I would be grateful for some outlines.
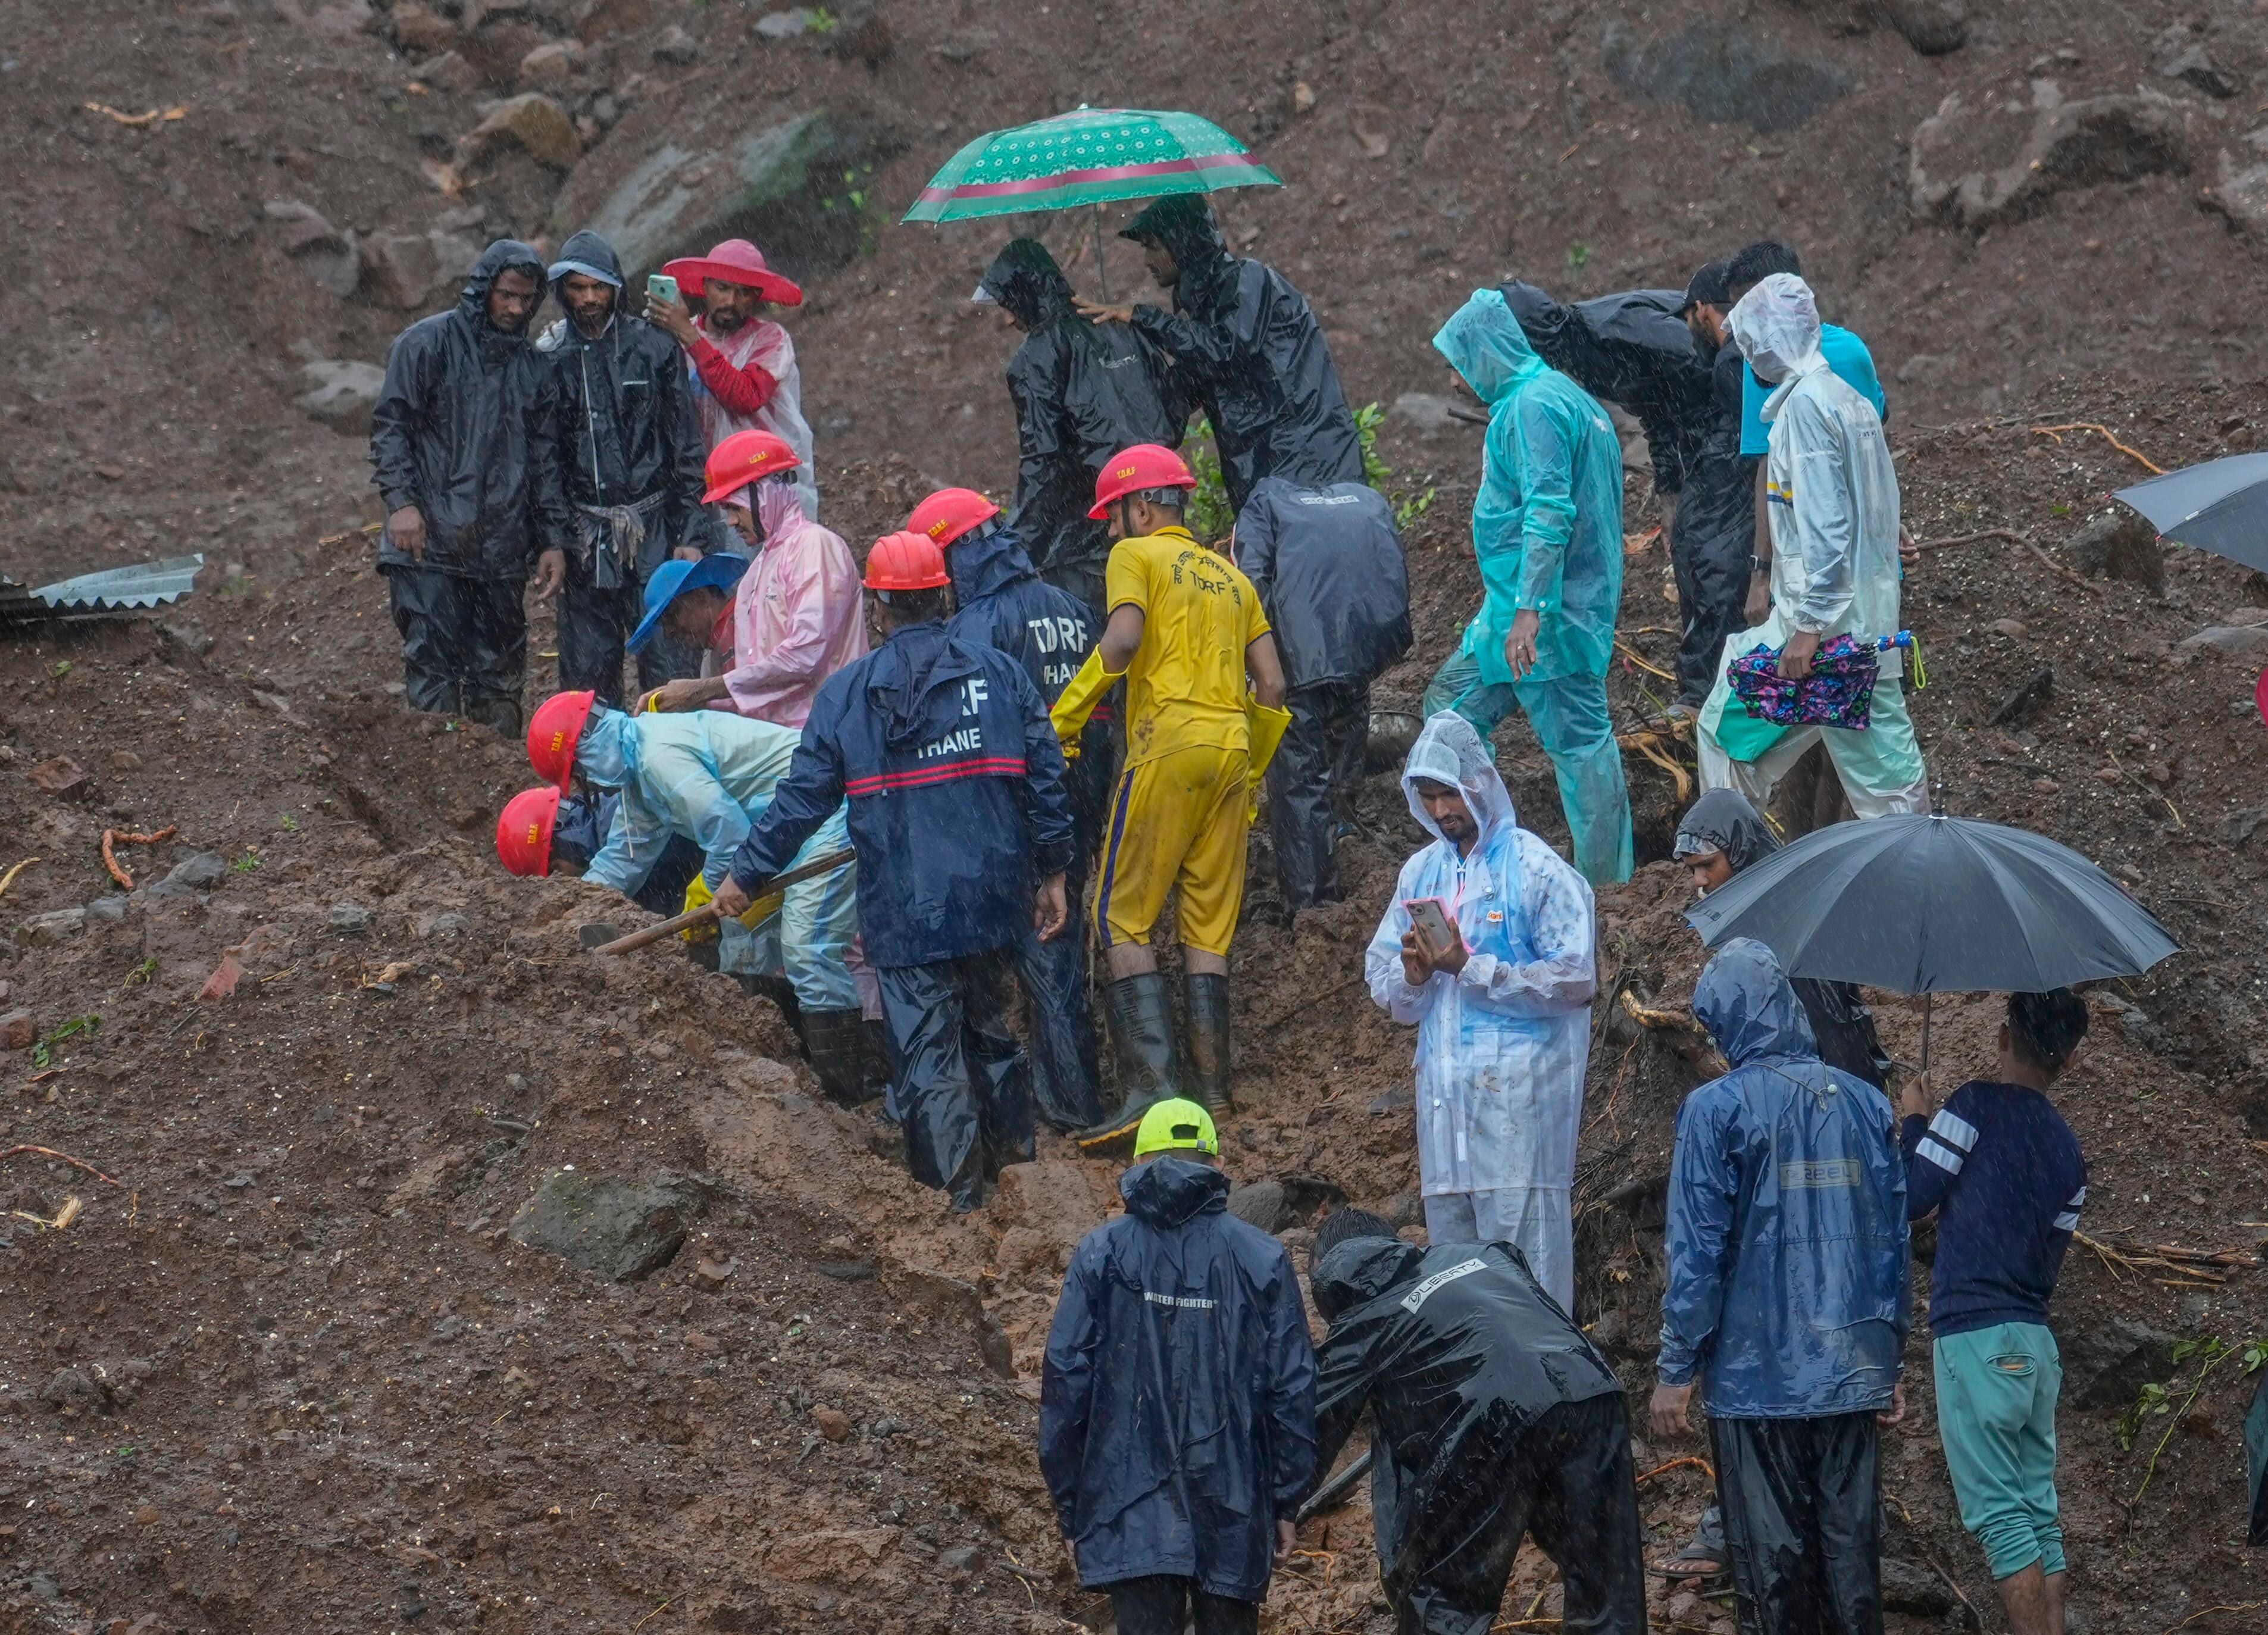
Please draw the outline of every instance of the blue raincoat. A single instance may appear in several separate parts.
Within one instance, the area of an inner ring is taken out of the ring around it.
[[[600,706],[591,711],[577,748],[577,768],[595,785],[620,792],[607,836],[583,877],[635,896],[676,836],[693,842],[703,854],[703,877],[713,889],[724,878],[736,850],[768,810],[798,745],[796,730],[718,711],[635,716]],[[750,932],[733,920],[724,922],[719,954],[720,969],[754,975],[784,972],[805,1007],[825,1010],[857,1009],[860,1002],[845,961],[857,922],[856,865],[847,865],[820,878],[788,888],[780,914]],[[795,861],[810,861],[849,848],[843,816],[839,811],[812,836]]]
[[[1549,1208],[1529,1212],[1536,1229],[1519,1241],[1540,1282],[1572,1309],[1573,1266],[1569,1199],[1585,1085],[1595,977],[1594,895],[1587,883],[1539,837],[1518,827],[1511,798],[1478,733],[1462,718],[1447,711],[1431,718],[1410,752],[1403,781],[1411,813],[1435,840],[1406,862],[1365,959],[1372,997],[1396,1021],[1419,1027],[1416,1057],[1417,1140],[1425,1195],[1541,1191]],[[1452,915],[1469,956],[1456,976],[1436,970],[1418,988],[1407,983],[1399,948],[1412,923],[1407,901],[1436,897]],[[1460,788],[1481,832],[1469,857],[1443,836],[1415,788],[1419,777]]]
[[[847,805],[849,831],[861,862],[860,923],[865,959],[877,968],[923,965],[1013,947],[1031,922],[1037,881],[1068,866],[1073,849],[1061,748],[1041,699],[1016,660],[995,650],[954,637],[938,622],[900,627],[880,647],[835,673],[819,688],[791,767],[769,811],[732,860],[730,873],[745,890],[786,869],[817,829]]]
[[[1818,1418],[1889,1408],[1910,1319],[1904,1170],[1892,1107],[1880,1090],[1818,1061],[1806,1014],[1771,951],[1753,939],[1733,939],[1715,955],[1697,983],[1692,1007],[1732,1064],[1732,1071],[1690,1093],[1679,1112],[1668,1209],[1668,1275],[1658,1369],[1662,1383],[1679,1386],[1704,1377],[1706,1409],[1713,1418]]]
[[[1206,1593],[1248,1602],[1263,1598],[1270,1577],[1275,1520],[1292,1517],[1311,1479],[1315,1458],[1315,1363],[1290,1255],[1270,1236],[1226,1212],[1228,1177],[1209,1166],[1163,1156],[1125,1172],[1119,1185],[1129,1212],[1086,1234],[1069,1266],[1044,1354],[1039,1460],[1084,1585],[1092,1588],[1152,1574],[1194,1578]]]
[[[1633,869],[1633,848],[1626,783],[1605,696],[1604,678],[1613,650],[1624,571],[1621,447],[1604,409],[1571,379],[1547,366],[1533,351],[1499,290],[1476,291],[1436,334],[1434,346],[1490,408],[1482,481],[1473,510],[1473,537],[1485,596],[1460,646],[1426,692],[1425,710],[1455,709],[1486,734],[1519,703],[1554,765],[1576,865],[1594,884],[1626,880]],[[1514,616],[1525,608],[1539,614],[1535,667],[1515,682],[1504,656]]]

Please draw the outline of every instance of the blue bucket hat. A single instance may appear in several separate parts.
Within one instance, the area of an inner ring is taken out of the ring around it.
[[[677,597],[688,591],[708,588],[733,591],[750,563],[748,557],[720,550],[692,562],[674,558],[659,565],[651,576],[644,591],[644,615],[626,645],[630,652],[638,652],[652,638],[667,610]]]

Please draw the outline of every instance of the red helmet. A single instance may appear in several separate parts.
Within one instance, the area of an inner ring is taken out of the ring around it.
[[[1088,514],[1091,519],[1105,520],[1110,506],[1123,497],[1147,490],[1169,487],[1194,488],[1197,481],[1179,454],[1160,445],[1147,444],[1130,446],[1111,458],[1096,479],[1095,504]]]
[[[869,550],[863,584],[869,589],[888,592],[939,588],[951,583],[941,549],[936,541],[924,534],[903,531],[881,536]]]
[[[914,508],[905,525],[908,531],[926,535],[941,548],[951,545],[956,539],[1000,513],[1000,508],[980,493],[968,489],[954,488],[934,491]]]
[[[752,430],[733,433],[719,442],[708,456],[704,474],[707,485],[702,504],[721,502],[759,479],[796,468],[800,462],[798,454],[784,439],[770,432]]]
[[[498,819],[496,839],[498,858],[507,871],[517,876],[549,876],[554,833],[562,797],[560,789],[547,784],[522,792],[507,802]]]
[[[557,693],[540,704],[530,719],[527,733],[527,747],[533,769],[563,794],[569,786],[580,734],[596,701],[593,690]]]

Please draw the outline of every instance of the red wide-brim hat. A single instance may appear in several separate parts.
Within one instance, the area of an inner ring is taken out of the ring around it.
[[[711,279],[755,288],[762,300],[782,306],[799,306],[804,298],[802,289],[792,281],[770,269],[762,253],[749,240],[736,239],[718,243],[706,256],[678,258],[664,263],[662,273],[676,279],[682,293],[691,296],[702,296],[707,280]]]

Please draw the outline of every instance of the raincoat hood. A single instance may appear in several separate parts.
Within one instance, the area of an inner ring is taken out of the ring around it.
[[[512,239],[494,240],[477,259],[460,293],[458,310],[490,332],[520,337],[526,333],[528,323],[515,330],[501,330],[488,322],[487,300],[492,284],[503,272],[513,269],[526,271],[535,281],[540,293],[546,284],[545,268],[541,257],[530,244]]]
[[[1209,205],[1199,195],[1178,195],[1163,197],[1138,215],[1118,236],[1138,242],[1152,239],[1164,245],[1174,257],[1178,271],[1174,292],[1176,303],[1184,310],[1204,317],[1215,311],[1224,292],[1233,287],[1233,259],[1222,237]]]
[[[578,274],[600,279],[619,292],[625,284],[618,256],[608,240],[595,231],[585,229],[574,233],[563,243],[557,258],[547,270],[555,298],[561,298],[558,286],[569,275]]]
[[[1476,851],[1515,823],[1515,811],[1510,793],[1494,763],[1491,751],[1470,724],[1454,711],[1443,711],[1429,718],[1410,753],[1402,778],[1411,815],[1439,842],[1447,839],[1425,807],[1416,785],[1420,777],[1460,788],[1479,829]]]
[[[1379,1298],[1415,1278],[1426,1250],[1400,1240],[1366,1236],[1351,1239],[1331,1248],[1312,1271],[1310,1285],[1317,1312],[1330,1322],[1342,1314]]]
[[[1036,570],[1004,519],[994,518],[960,537],[946,548],[944,554],[957,602],[962,607],[1021,580],[1036,578]]]
[[[941,739],[960,726],[963,709],[958,685],[983,668],[968,648],[953,640],[941,622],[928,622],[896,630],[873,656],[864,680],[868,701],[884,721],[885,742],[895,750]]]
[[[762,547],[769,547],[784,537],[792,527],[799,528],[807,522],[792,471],[780,478],[755,483],[734,497],[733,504],[750,499],[753,490],[754,506]]]
[[[1466,304],[1450,317],[1433,338],[1434,347],[1484,401],[1493,406],[1506,398],[1520,382],[1543,372],[1547,366],[1532,348],[1500,290],[1476,290]]]
[[[1743,938],[1728,940],[1712,960],[1697,983],[1692,1008],[1734,1068],[1771,1060],[1816,1060],[1818,1053],[1809,1020],[1772,951],[1761,942]]]
[[[1829,367],[1821,348],[1821,323],[1812,290],[1800,277],[1783,273],[1768,276],[1748,292],[1734,307],[1727,319],[1734,341],[1760,381],[1774,387]]]
[[[985,271],[978,287],[1012,315],[1027,333],[1072,313],[1073,291],[1054,258],[1043,245],[1031,239],[1011,239]]]
[[[637,779],[638,735],[630,715],[602,705],[594,708],[586,720],[577,747],[576,766],[592,784],[606,789],[622,789]]]
[[[1764,819],[1744,796],[1732,788],[1715,788],[1704,792],[1679,822],[1674,851],[1681,859],[1690,854],[1710,851],[1722,852],[1736,874],[1778,850],[1781,844]]]
[[[1120,1190],[1130,1213],[1154,1227],[1167,1228],[1182,1226],[1202,1214],[1225,1212],[1230,1185],[1228,1177],[1217,1168],[1181,1159],[1160,1157],[1130,1169],[1120,1177]]]

